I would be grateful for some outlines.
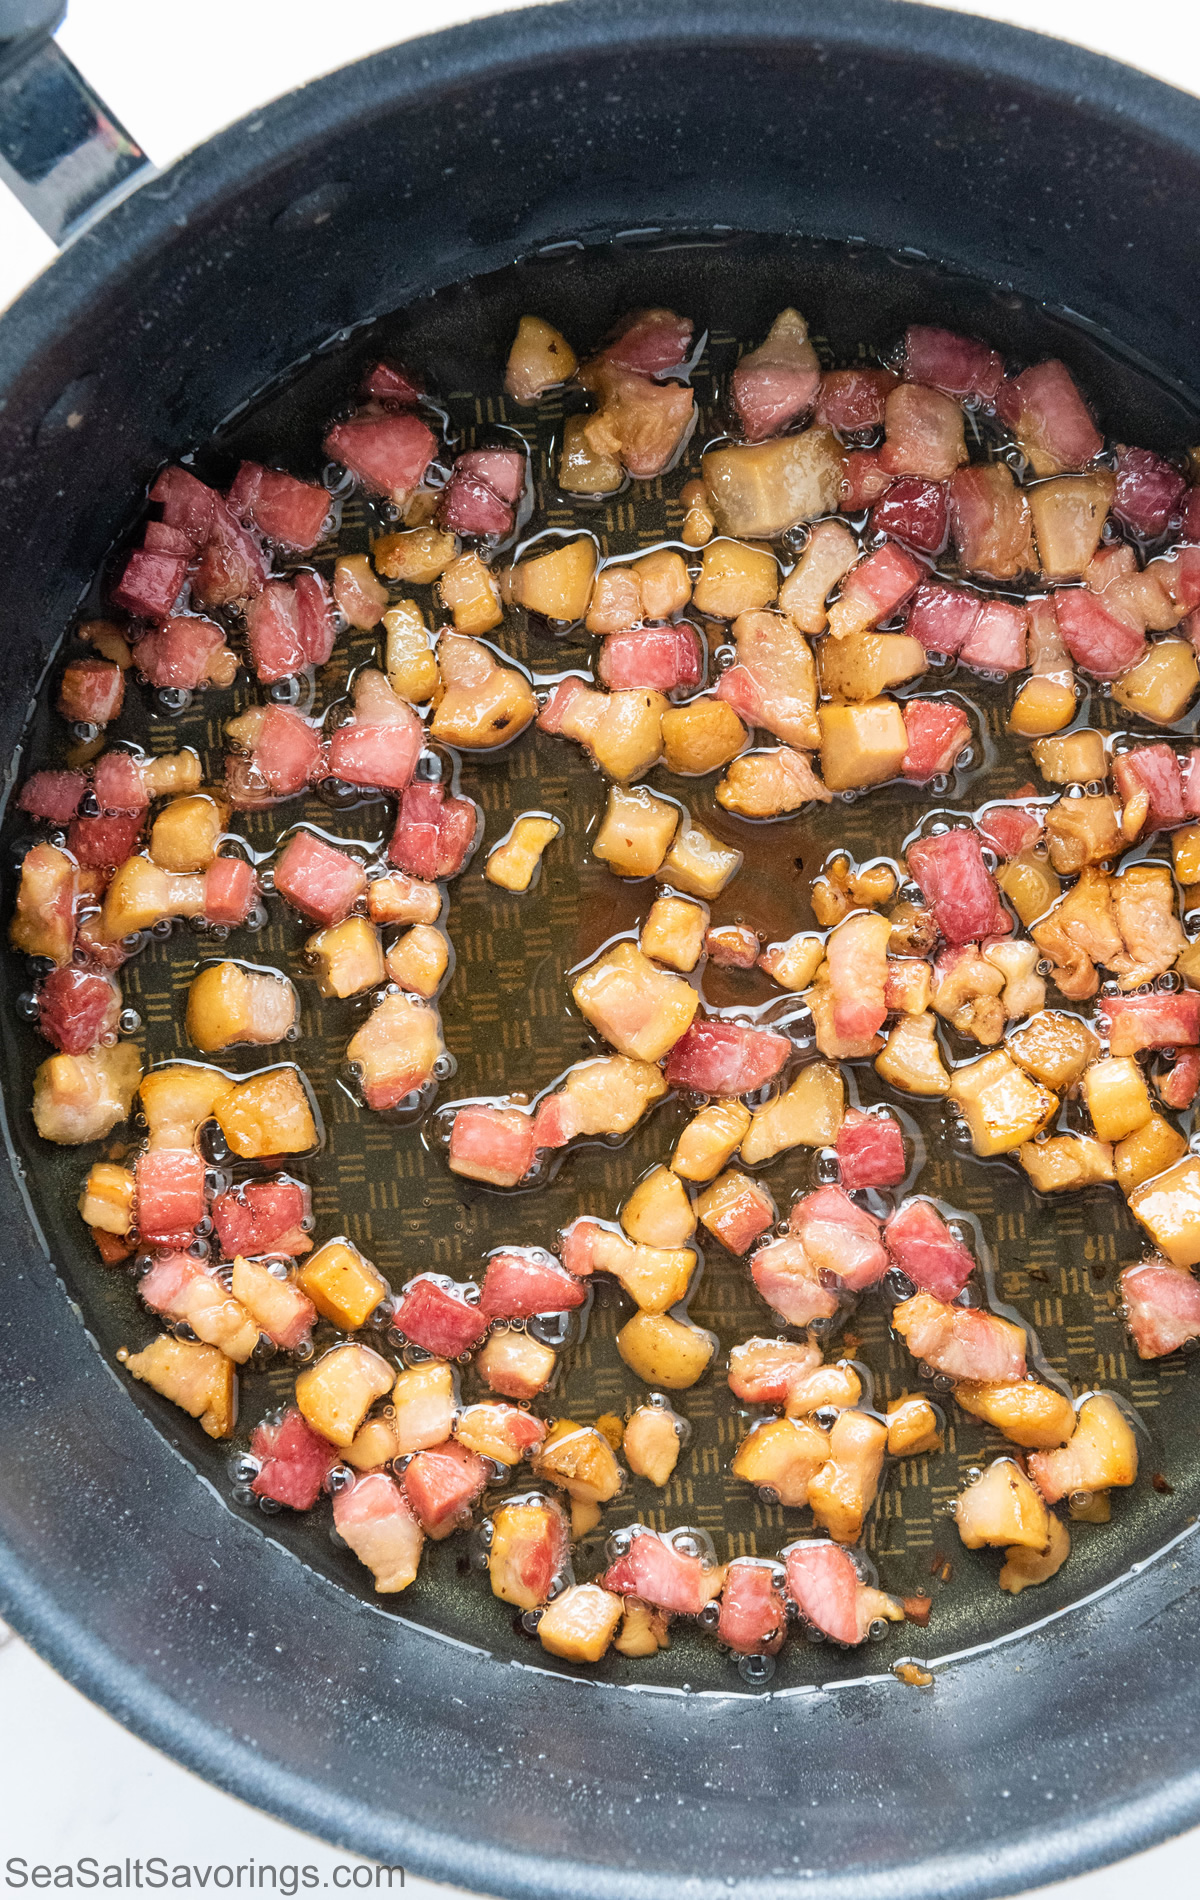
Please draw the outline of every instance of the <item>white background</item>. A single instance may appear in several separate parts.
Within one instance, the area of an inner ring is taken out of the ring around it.
[[[166,165],[207,136],[279,94],[390,43],[505,7],[500,0],[211,0],[73,0],[59,41],[157,165]],[[162,1853],[171,1861],[314,1863],[325,1878],[343,1856],[214,1791],[127,1734],[54,1675],[15,1637],[0,1647],[0,1856],[59,1863],[90,1854],[102,1861]],[[976,0],[962,9],[1072,39],[1200,94],[1200,8],[1191,0]],[[1058,1900],[1112,1900],[1152,1887],[1166,1900],[1196,1895],[1200,1830],[1117,1867],[1042,1891]],[[25,213],[0,190],[0,305],[5,304],[51,259],[52,247]],[[454,1900],[454,1891],[411,1878],[404,1891],[418,1900]],[[1196,207],[1180,206],[1180,217],[1194,223]]]

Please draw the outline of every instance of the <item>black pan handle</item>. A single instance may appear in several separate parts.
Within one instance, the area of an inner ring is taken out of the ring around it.
[[[145,155],[52,38],[67,12],[65,0],[0,0],[0,177],[57,245],[67,242],[152,170]]]

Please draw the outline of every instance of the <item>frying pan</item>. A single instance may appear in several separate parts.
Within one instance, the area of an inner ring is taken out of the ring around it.
[[[734,315],[759,323],[772,292],[768,249],[729,234],[776,234],[832,334],[892,333],[919,313],[979,328],[1013,351],[1054,340],[1128,437],[1170,449],[1195,439],[1200,104],[1127,69],[1038,37],[917,6],[831,0],[571,0],[404,45],[282,100],[148,182],[83,232],[0,323],[0,474],[6,555],[0,748],[14,760],[33,698],[61,633],[155,468],[196,442],[330,339],[461,281],[500,271],[500,288],[462,331],[468,342],[512,315],[511,261],[625,234],[623,250],[596,252],[594,290],[619,254],[626,288],[743,299]],[[1110,1525],[1102,1563],[990,1644],[929,1638],[937,1687],[916,1694],[871,1657],[801,1659],[778,1693],[753,1695],[685,1642],[690,1680],[585,1679],[507,1641],[456,1642],[435,1618],[381,1612],[271,1526],[230,1509],[228,1487],[152,1404],[135,1404],[110,1367],[103,1314],[81,1321],[66,1172],[22,1159],[26,1060],[10,1022],[3,1030],[16,1168],[0,1170],[4,1245],[0,1609],[55,1667],[130,1727],[215,1783],[305,1828],[385,1862],[492,1893],[592,1900],[727,1896],[989,1895],[1039,1884],[1132,1852],[1200,1820],[1196,1496],[1184,1378],[1164,1404],[1156,1456],[1170,1462],[1173,1494]],[[1097,1222],[1031,1206],[1002,1249],[1006,1261],[1036,1241],[1084,1258]],[[45,213],[65,229],[79,203]],[[1011,1174],[990,1192],[1020,1199]]]

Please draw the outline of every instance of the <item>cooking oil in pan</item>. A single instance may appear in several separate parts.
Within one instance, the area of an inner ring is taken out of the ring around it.
[[[310,928],[272,896],[229,952],[291,979],[300,1000],[297,1040],[281,1053],[302,1067],[324,1116],[323,1147],[292,1170],[312,1185],[317,1239],[344,1232],[397,1288],[418,1271],[476,1280],[486,1254],[505,1245],[554,1249],[560,1230],[582,1213],[610,1222],[637,1178],[668,1157],[693,1105],[669,1096],[626,1139],[573,1146],[524,1191],[492,1192],[449,1173],[443,1147],[449,1103],[538,1093],[599,1044],[568,1002],[570,973],[607,943],[636,934],[655,887],[616,880],[588,851],[605,788],[579,748],[532,730],[494,755],[442,756],[442,771],[484,810],[487,841],[449,895],[455,966],[440,1001],[447,1055],[432,1098],[380,1116],[362,1108],[344,1054],[368,1001],[320,1001],[302,955]],[[729,237],[709,247],[573,247],[427,298],[308,361],[195,451],[195,472],[224,486],[243,456],[320,477],[323,425],[350,400],[365,363],[385,355],[417,365],[444,402],[448,440],[464,447],[516,431],[550,471],[570,396],[511,413],[501,393],[503,362],[519,315],[532,307],[586,345],[628,308],[663,303],[691,314],[709,342],[693,376],[703,419],[673,472],[596,504],[572,502],[546,481],[526,490],[519,539],[587,528],[607,559],[678,543],[681,486],[694,475],[739,346],[759,340],[781,304],[796,303],[832,362],[891,344],[909,321],[947,322],[1023,359],[1067,352],[1114,435],[1171,449],[1195,438],[1197,419],[1181,398],[1053,315],[968,280],[855,247]],[[863,1553],[892,1594],[933,1596],[929,1630],[889,1626],[861,1653],[791,1640],[777,1658],[732,1663],[705,1631],[677,1618],[669,1648],[635,1662],[610,1653],[599,1674],[627,1685],[740,1690],[850,1679],[912,1654],[943,1655],[1003,1637],[1103,1587],[1187,1526],[1200,1490],[1187,1368],[1181,1356],[1147,1367],[1133,1357],[1116,1304],[1117,1275],[1144,1247],[1121,1196],[1099,1188],[1047,1205],[1010,1163],[978,1161],[941,1104],[890,1095],[869,1062],[847,1066],[851,1099],[863,1107],[889,1098],[914,1156],[908,1181],[968,1230],[992,1303],[1030,1329],[1040,1372],[1079,1391],[1100,1385],[1135,1407],[1143,1426],[1143,1482],[1114,1497],[1110,1524],[1075,1523],[1069,1564],[1031,1598],[1000,1595],[993,1554],[963,1550],[948,1513],[965,1475],[1010,1447],[948,1403],[944,1451],[889,1465]],[[812,884],[837,854],[894,867],[914,831],[1018,793],[1032,769],[1002,736],[1011,687],[969,674],[949,686],[971,709],[971,755],[932,791],[890,786],[771,824],[737,821],[715,804],[709,779],[647,779],[746,856],[740,874],[712,907],[714,924],[746,924],[768,942],[813,925]],[[777,1328],[740,1263],[709,1242],[687,1315],[720,1341],[711,1372],[671,1401],[688,1426],[674,1474],[663,1491],[635,1479],[572,1553],[575,1576],[596,1576],[635,1520],[688,1537],[710,1561],[775,1556],[809,1521],[731,1477],[732,1454],[757,1412],[729,1392],[723,1362],[733,1343]],[[17,1156],[56,1263],[107,1359],[156,1331],[128,1273],[99,1266],[73,1208],[91,1151],[51,1150],[31,1130],[31,1073],[46,1051],[28,1028],[28,974],[12,957],[5,1053]],[[328,1511],[262,1513],[237,1466],[252,1425],[290,1400],[296,1365],[279,1357],[246,1376],[234,1458],[143,1387],[130,1393],[199,1470],[299,1558],[376,1605],[367,1571],[328,1538]],[[553,1670],[529,1623],[494,1600],[479,1569],[480,1534],[427,1546],[417,1581],[383,1610],[451,1639]],[[613,1344],[633,1304],[604,1276],[567,1322],[528,1322],[559,1349],[558,1374],[537,1410],[585,1423],[628,1413],[648,1396]],[[151,936],[123,970],[127,1034],[138,1034],[148,1063],[197,1059],[182,1030],[186,983],[215,945],[180,928]],[[230,691],[161,696],[135,689],[107,739],[162,752],[193,744],[217,772],[226,720],[259,698],[243,673]],[[279,833],[300,822],[371,856],[386,841],[392,806],[339,792],[237,819],[238,846],[266,871]],[[835,1343],[863,1371],[865,1400],[878,1408],[922,1382],[878,1298],[868,1296]],[[698,979],[707,1009],[787,1027],[801,1056],[815,1046],[802,1006],[761,974],[709,964]],[[531,893],[513,898],[484,879],[485,852],[525,810],[552,814],[563,826]],[[494,638],[542,691],[591,658],[578,636],[513,613]],[[323,572],[391,522],[342,483],[335,532],[314,556]],[[763,1172],[779,1208],[833,1176],[828,1154],[792,1149]],[[326,705],[377,652],[376,634],[342,634],[319,687]],[[33,719],[27,759],[58,762],[62,725],[44,703]],[[1093,691],[1087,721],[1111,731],[1120,723],[1105,693]],[[256,1049],[219,1058],[236,1073],[264,1065]],[[9,864],[27,831],[14,810],[6,820]],[[307,711],[317,686],[301,678],[283,696]],[[463,1402],[485,1395],[473,1371],[462,1369]],[[388,1350],[386,1307],[372,1337]]]

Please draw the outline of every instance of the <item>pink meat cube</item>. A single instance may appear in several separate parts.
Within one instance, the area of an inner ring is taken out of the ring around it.
[[[720,1613],[716,1632],[717,1640],[735,1654],[751,1656],[776,1653],[781,1647],[787,1634],[787,1617],[783,1597],[777,1583],[774,1566],[768,1561],[755,1558],[739,1558],[729,1566],[720,1601]]]
[[[282,580],[269,580],[249,605],[245,614],[251,663],[257,679],[264,684],[296,675],[308,661],[300,627],[296,591],[290,583]]]
[[[184,585],[188,563],[186,554],[154,551],[148,548],[136,549],[128,556],[118,580],[110,590],[110,598],[114,605],[137,617],[160,619],[170,614]]]
[[[499,1187],[517,1187],[533,1166],[535,1150],[533,1117],[518,1109],[502,1109],[489,1104],[471,1104],[458,1111],[453,1122],[448,1160],[452,1172]]]
[[[438,520],[443,527],[456,534],[479,537],[506,536],[514,529],[516,507],[524,485],[526,458],[524,452],[516,449],[469,450],[456,458],[438,509]]]
[[[1170,577],[1169,586],[1176,604],[1186,614],[1191,615],[1200,604],[1200,548],[1193,546],[1185,546],[1178,549],[1171,558],[1169,566]]]
[[[389,849],[389,860],[408,874],[430,880],[453,877],[460,872],[474,848],[479,827],[479,811],[472,800],[457,796],[447,797],[444,785],[421,779],[410,784],[404,792]]]
[[[925,782],[935,776],[949,772],[971,736],[970,722],[963,708],[953,701],[909,699],[902,704],[908,743],[901,770],[903,776],[915,782]]]
[[[735,1096],[755,1092],[774,1078],[792,1053],[791,1040],[772,1031],[720,1019],[694,1021],[670,1051],[665,1074],[669,1086],[717,1096]]]
[[[136,1190],[138,1232],[143,1246],[159,1248],[190,1245],[197,1224],[205,1218],[205,1165],[199,1153],[190,1149],[150,1149],[138,1157],[134,1167]]]
[[[1018,603],[1001,600],[984,600],[980,604],[978,613],[958,652],[959,661],[981,670],[1011,673],[1026,666],[1028,617],[1026,608]]]
[[[536,722],[539,729],[553,735],[559,734],[570,707],[580,694],[589,691],[585,682],[579,675],[569,675],[554,687]]]
[[[913,325],[907,329],[905,339],[905,375],[908,380],[929,386],[960,399],[972,399],[992,406],[1004,373],[1003,361],[998,353],[976,339],[968,338],[941,328]]]
[[[953,1234],[931,1201],[915,1198],[907,1202],[884,1225],[884,1240],[893,1263],[917,1289],[925,1291],[945,1302],[953,1301],[970,1279],[975,1267],[974,1255]]]
[[[693,628],[685,624],[673,625],[652,625],[610,634],[604,640],[597,669],[600,680],[611,690],[644,689],[670,693],[680,688],[699,686],[702,676],[702,656],[699,638]]]
[[[38,1027],[42,1035],[63,1053],[79,1055],[95,1047],[103,1035],[115,1035],[121,1004],[120,992],[110,977],[69,964],[57,967],[47,975],[38,992]]]
[[[836,1149],[842,1187],[848,1192],[864,1189],[895,1186],[904,1180],[907,1169],[903,1132],[895,1117],[888,1113],[866,1113],[850,1108],[837,1135]]]
[[[259,1424],[250,1435],[250,1453],[263,1461],[250,1487],[254,1493],[296,1510],[311,1510],[320,1495],[327,1475],[338,1459],[338,1451],[314,1430],[297,1408],[289,1408],[278,1422]]]
[[[82,772],[68,770],[44,770],[32,774],[22,787],[17,802],[18,808],[34,818],[60,825],[68,823],[75,815],[88,783]]]
[[[315,667],[323,666],[331,656],[336,634],[331,596],[321,575],[311,570],[300,570],[294,580],[298,628],[306,662]]]
[[[459,1290],[427,1275],[420,1275],[408,1282],[396,1307],[393,1324],[410,1342],[440,1357],[454,1359],[478,1345],[487,1331],[489,1322],[480,1305],[469,1302]]]
[[[873,507],[871,514],[871,529],[929,554],[939,554],[946,545],[949,519],[948,495],[946,483],[926,481],[914,476],[903,476],[894,480]]]
[[[1186,488],[1185,479],[1176,468],[1149,450],[1133,447],[1123,447],[1117,456],[1117,479],[1112,512],[1134,533],[1143,539],[1153,539],[1163,534],[1180,505]]]
[[[409,786],[424,744],[424,728],[410,707],[389,694],[389,701],[378,718],[364,717],[361,705],[353,719],[335,730],[328,745],[327,764],[329,775],[350,784],[402,792]]]
[[[1174,1061],[1157,1078],[1158,1091],[1167,1108],[1181,1111],[1191,1106],[1200,1087],[1200,1047],[1179,1048]]]
[[[142,814],[115,816],[81,816],[72,821],[68,834],[68,848],[83,868],[105,869],[121,863],[134,853],[142,833]]]
[[[252,768],[276,797],[289,796],[301,791],[316,774],[321,752],[320,729],[292,709],[272,704],[266,708],[261,728],[251,756]]]
[[[199,554],[213,534],[216,514],[223,505],[216,491],[181,466],[172,466],[163,470],[150,491],[150,501],[162,505],[164,525],[182,535],[192,553]]]
[[[419,1564],[425,1536],[400,1485],[384,1471],[378,1470],[359,1475],[352,1484],[336,1491],[333,1501],[333,1526],[344,1543],[373,1574],[377,1591],[389,1593],[407,1588]]]
[[[210,620],[193,616],[170,617],[138,641],[133,650],[134,664],[154,688],[195,690],[207,683],[213,658],[226,645],[223,630]]]
[[[840,598],[842,603],[852,602],[861,608],[860,625],[870,626],[890,618],[917,588],[924,578],[926,570],[910,553],[889,541],[853,566],[842,585]]]
[[[439,1541],[464,1524],[474,1503],[486,1486],[489,1472],[485,1461],[453,1438],[441,1445],[418,1452],[405,1467],[402,1482],[407,1500],[427,1534]]]
[[[710,1212],[704,1223],[726,1250],[735,1255],[744,1255],[750,1248],[776,1221],[776,1209],[772,1197],[759,1183],[748,1180],[733,1198],[724,1200],[719,1210]]]
[[[1018,433],[1023,445],[1034,447],[1064,470],[1080,470],[1102,449],[1103,441],[1091,415],[1067,367],[1059,360],[1048,360],[1025,371],[1015,379],[1002,381],[996,391],[996,406],[1004,421]]]
[[[711,1580],[701,1557],[680,1549],[666,1537],[640,1525],[632,1526],[632,1537],[629,1551],[613,1563],[599,1580],[604,1587],[622,1596],[635,1596],[655,1606],[681,1614],[696,1615],[712,1597]]]
[[[229,1260],[239,1255],[251,1257],[279,1254],[299,1255],[311,1249],[312,1242],[303,1224],[311,1215],[311,1191],[300,1182],[285,1179],[276,1181],[253,1182],[218,1195],[213,1203],[212,1216],[222,1259]]]
[[[1146,642],[1141,630],[1109,612],[1099,597],[1088,588],[1055,590],[1051,597],[1054,601],[1057,621],[1062,638],[1076,664],[1095,677],[1106,680],[1117,678],[1145,652]]]
[[[917,589],[910,607],[905,630],[929,651],[956,656],[974,628],[982,604],[979,596],[964,589],[937,582],[927,582]]]
[[[809,1623],[835,1641],[848,1646],[860,1643],[867,1633],[860,1626],[858,1603],[861,1582],[852,1557],[835,1543],[814,1539],[792,1545],[786,1552],[786,1568],[789,1593]]]
[[[841,493],[841,506],[844,511],[853,515],[867,508],[884,494],[894,478],[883,468],[879,450],[851,450],[844,458],[844,469]]]
[[[999,804],[986,808],[978,817],[978,828],[986,844],[1002,858],[1007,860],[1035,844],[1042,834],[1043,824],[1039,815],[1016,804]]]
[[[1128,1321],[1139,1355],[1143,1360],[1162,1357],[1200,1335],[1200,1285],[1190,1272],[1169,1266],[1165,1262],[1151,1261],[1126,1268],[1120,1282]]]
[[[650,376],[676,368],[686,360],[693,331],[692,321],[666,309],[652,309],[637,312],[623,320],[613,341],[606,345],[603,354],[608,361],[626,369]]]
[[[258,881],[253,868],[248,861],[238,856],[216,856],[205,873],[204,914],[208,924],[235,927],[244,923],[257,898]]]
[[[963,458],[961,414],[951,399],[937,391],[907,382],[890,392],[885,407],[885,440],[880,453],[881,467],[892,476],[911,475],[934,481],[947,481]]]
[[[68,721],[104,727],[118,716],[123,705],[125,686],[124,674],[117,664],[101,659],[81,659],[69,663],[64,671],[58,692],[57,709]]]
[[[402,505],[420,483],[437,447],[437,440],[427,424],[409,410],[373,413],[369,408],[330,428],[324,442],[325,452],[348,469],[367,490]]]
[[[745,440],[757,443],[783,433],[811,407],[821,384],[821,373],[809,346],[794,336],[771,339],[742,359],[734,370],[732,381],[732,400]]]
[[[1118,1057],[1135,1055],[1145,1049],[1200,1045],[1200,991],[1187,990],[1115,997],[1101,997],[1098,1011],[1107,1027],[1111,1055]]]
[[[227,496],[227,504],[233,514],[247,526],[256,528],[269,540],[296,552],[308,552],[320,541],[330,508],[331,496],[323,486],[303,481],[287,473],[252,462],[243,462]]]
[[[211,522],[191,578],[193,599],[209,607],[242,606],[260,591],[266,578],[266,564],[260,547],[254,536],[237,521],[222,498],[213,491],[211,502]]]
[[[361,390],[363,397],[388,405],[411,406],[419,402],[424,392],[421,386],[406,369],[396,363],[380,361],[373,365],[365,375]]]
[[[1149,806],[1141,829],[1142,833],[1181,823],[1188,814],[1182,773],[1177,755],[1168,744],[1158,743],[1134,748],[1113,757],[1113,769],[1117,790],[1124,806],[1143,792],[1149,797]]]
[[[801,1244],[810,1267],[826,1285],[830,1275],[847,1291],[858,1292],[876,1284],[888,1269],[888,1259],[876,1218],[852,1201],[843,1187],[828,1185],[797,1200],[789,1216],[789,1228]]]
[[[1012,920],[1002,906],[994,880],[984,861],[982,841],[976,830],[958,827],[942,834],[918,839],[907,848],[908,868],[932,909],[940,931],[948,944],[954,945],[1012,932]]]
[[[1180,532],[1185,540],[1192,543],[1200,542],[1200,487],[1194,486],[1187,488],[1181,499],[1180,510],[1181,517]]]
[[[578,1306],[585,1297],[585,1290],[576,1277],[564,1269],[554,1257],[536,1248],[501,1249],[488,1257],[478,1310],[489,1319],[526,1319],[539,1314],[561,1312]]]
[[[899,380],[892,371],[883,369],[855,368],[828,372],[823,376],[815,410],[815,420],[847,434],[882,426],[884,419],[886,398]]]
[[[353,909],[366,890],[367,882],[366,872],[358,860],[307,830],[301,828],[293,834],[276,863],[274,875],[274,889],[304,915],[323,925],[329,926],[342,921]]]
[[[102,754],[96,763],[93,772],[93,789],[102,814],[142,812],[147,809],[149,802],[136,758],[128,752],[113,750]]]

